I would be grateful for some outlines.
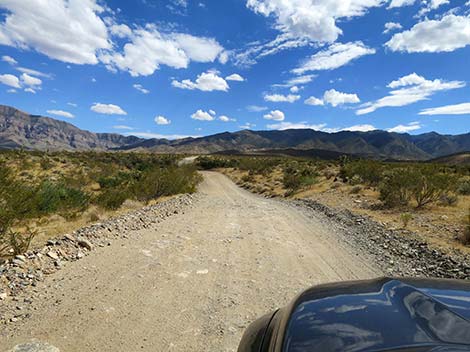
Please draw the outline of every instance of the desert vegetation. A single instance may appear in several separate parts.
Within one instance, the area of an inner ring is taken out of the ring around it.
[[[89,214],[89,221],[99,221],[98,211],[116,211],[128,200],[145,204],[152,200],[181,193],[193,192],[199,180],[195,167],[190,165],[178,166],[178,158],[174,156],[130,153],[62,152],[53,153],[14,151],[2,151],[0,155],[0,256],[16,255],[26,250],[37,233],[39,225],[45,223],[50,216],[59,216],[65,221],[72,221],[91,208],[96,209]]]
[[[346,203],[381,220],[390,220],[403,229],[415,228],[414,223],[423,223],[423,227],[429,226],[424,219],[437,219],[437,226],[442,232],[452,228],[452,233],[447,235],[465,244],[470,244],[468,233],[468,217],[465,212],[470,203],[470,166],[465,164],[457,165],[449,165],[441,163],[407,162],[384,162],[380,161],[342,158],[332,161],[285,157],[249,156],[208,156],[199,158],[199,168],[219,168],[242,186],[252,191],[270,196],[284,196],[301,198],[316,197],[321,201],[330,200],[332,204]]]

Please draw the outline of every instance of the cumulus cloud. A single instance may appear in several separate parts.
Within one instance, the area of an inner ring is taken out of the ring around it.
[[[133,88],[134,88],[140,92],[144,94],[149,94],[150,92],[149,90],[145,88],[140,84],[133,84]]]
[[[177,88],[193,90],[196,89],[203,91],[228,91],[229,86],[225,79],[219,76],[217,72],[209,71],[200,74],[197,78],[195,82],[188,79],[181,81],[173,80],[172,85]]]
[[[247,0],[247,7],[257,13],[266,17],[273,17],[275,20],[275,28],[283,34],[279,35],[282,39],[297,38],[306,39],[312,42],[329,43],[334,42],[342,32],[340,28],[335,24],[338,19],[349,19],[353,17],[361,16],[365,14],[369,8],[379,6],[384,2],[381,0],[352,0],[348,1],[334,0],[323,0],[319,1],[307,0],[283,1],[285,0]]]
[[[337,91],[334,88],[324,92],[322,100],[313,96],[310,97],[304,101],[305,104],[315,106],[320,106],[325,104],[329,104],[335,107],[340,105],[349,104],[359,103],[360,101],[359,97],[355,94],[345,93]]]
[[[429,98],[429,97],[438,92],[465,87],[465,82],[459,81],[445,81],[438,79],[432,80],[428,80],[423,77],[416,74],[417,73],[413,73],[402,77],[392,82],[387,86],[392,89],[389,94],[389,95],[375,101],[364,104],[360,109],[356,111],[357,116],[370,113],[380,108],[387,107],[397,107],[409,105]]]
[[[278,110],[272,110],[270,113],[266,114],[263,116],[265,119],[278,121],[282,121],[285,119],[285,115],[282,111]]]
[[[235,73],[230,75],[225,78],[228,81],[236,81],[243,82],[245,79],[240,75]]]
[[[76,117],[71,113],[63,110],[47,110],[47,113],[58,116],[60,116],[68,118],[72,118]]]
[[[298,93],[300,91],[301,87],[295,86],[291,86],[293,87],[290,87],[289,91],[292,93]]]
[[[421,110],[418,115],[470,115],[470,103],[460,103],[462,104],[449,105],[431,108]]]
[[[4,74],[0,75],[0,83],[15,88],[21,88],[20,82],[19,78],[11,74]]]
[[[355,125],[348,127],[340,129],[341,131],[360,132],[367,132],[372,131],[377,129],[376,127],[370,124],[357,124],[359,125]]]
[[[388,22],[384,24],[384,29],[383,33],[386,34],[392,31],[399,30],[403,28],[401,24],[400,23],[392,22]]]
[[[24,91],[32,94],[36,94],[36,92],[33,88],[29,87],[27,88],[25,88]]]
[[[111,115],[127,115],[127,112],[117,105],[111,104],[94,103],[90,108],[90,110],[95,112],[97,113]]]
[[[3,56],[2,57],[2,61],[6,62],[12,65],[16,65],[17,63],[17,61],[13,58],[11,56],[5,55]]]
[[[450,52],[463,47],[470,45],[470,17],[462,16],[457,16],[453,14],[449,14],[438,20],[431,20],[427,19],[415,25],[409,30],[395,34],[385,45],[393,51],[399,51],[411,53],[422,52]]]
[[[196,112],[191,115],[191,118],[196,120],[205,121],[212,121],[216,118],[211,113],[198,109]]]
[[[133,76],[145,76],[153,74],[162,64],[174,68],[187,68],[190,61],[201,62],[213,62],[223,52],[223,48],[214,38],[196,37],[188,34],[178,33],[161,33],[155,25],[148,24],[144,27],[140,27],[133,30],[130,36],[130,41],[124,45],[122,52],[105,52],[100,55],[100,60],[105,64],[107,68],[113,71],[118,70],[127,71]]]
[[[291,122],[283,121],[283,122],[272,124],[268,124],[266,127],[270,129],[280,130],[295,129],[306,129],[321,130],[327,125],[325,124],[310,124],[304,121],[302,122]]]
[[[264,95],[264,101],[275,102],[285,102],[292,103],[300,99],[300,95],[296,95],[290,94],[286,95],[278,94],[268,94]]]
[[[219,120],[225,122],[235,122],[236,120],[236,119],[229,117],[225,115],[221,115],[220,117],[219,115]]]
[[[23,83],[24,84],[28,86],[39,86],[42,84],[42,80],[41,80],[38,78],[31,76],[26,73],[23,73],[21,76],[21,80]]]
[[[298,67],[291,71],[296,74],[302,74],[309,71],[330,70],[338,68],[345,65],[354,60],[366,55],[375,54],[375,49],[369,48],[360,41],[345,43],[337,43],[333,44],[327,48],[318,52],[303,62],[303,63]]]
[[[0,23],[0,44],[26,49],[33,49],[53,59],[76,64],[98,64],[97,52],[104,49],[111,49],[112,45],[108,37],[108,33],[105,23],[98,15],[105,10],[93,0],[53,0],[49,1],[29,0],[27,4],[23,1],[5,0],[0,3],[0,7],[6,10],[4,21]]]
[[[304,101],[305,104],[315,106],[320,106],[324,105],[324,103],[322,99],[317,98],[313,96],[312,96],[308,98]]]
[[[414,4],[416,0],[392,0],[389,5],[388,8],[389,9],[401,7],[405,6],[409,6]]]
[[[405,133],[420,129],[422,128],[422,127],[419,122],[412,122],[406,125],[400,124],[392,128],[390,128],[386,131],[390,132],[401,133]]]
[[[324,93],[323,100],[327,103],[335,107],[339,105],[350,104],[359,103],[360,101],[359,96],[358,98],[357,94],[353,94],[345,93],[337,91],[334,89],[330,89]]]
[[[156,116],[154,119],[155,123],[159,125],[167,125],[171,124],[171,121],[165,117],[163,116]]]

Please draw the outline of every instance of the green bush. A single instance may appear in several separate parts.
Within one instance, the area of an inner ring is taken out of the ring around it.
[[[470,179],[468,178],[464,178],[460,180],[457,187],[457,192],[462,195],[470,195]]]
[[[371,186],[377,186],[381,180],[383,175],[384,168],[384,164],[376,161],[370,160],[356,160],[358,161],[347,162],[343,163],[340,169],[339,176],[344,182],[350,182],[351,184],[364,183]]]
[[[39,213],[48,214],[60,211],[73,210],[82,211],[89,205],[89,196],[82,191],[81,190],[69,187],[62,183],[53,183],[45,180],[39,187],[36,196],[37,206]]]
[[[122,204],[129,198],[129,193],[125,190],[114,188],[112,189],[107,189],[104,191],[95,199],[94,203],[104,209],[109,210],[115,210],[119,209]]]

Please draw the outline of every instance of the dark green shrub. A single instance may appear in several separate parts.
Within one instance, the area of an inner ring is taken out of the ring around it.
[[[408,205],[411,198],[412,189],[415,179],[414,173],[408,167],[403,169],[396,169],[384,172],[382,181],[379,185],[379,191],[380,193],[379,198],[386,206],[391,207],[404,206]]]
[[[460,180],[457,187],[457,192],[462,195],[470,195],[470,179],[466,178],[461,180]]]
[[[53,183],[45,180],[39,187],[36,196],[38,211],[43,214],[47,214],[59,211],[68,210],[76,210],[78,211],[86,209],[89,203],[89,198],[87,194],[78,189],[68,187],[62,183]]]
[[[94,203],[104,209],[109,210],[115,210],[119,209],[122,204],[129,198],[129,193],[125,190],[113,188],[114,189],[107,189],[100,194],[95,200]]]

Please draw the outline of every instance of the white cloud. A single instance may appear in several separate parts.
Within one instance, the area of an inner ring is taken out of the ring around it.
[[[196,120],[205,121],[212,121],[215,119],[213,115],[208,112],[198,109],[196,112],[191,115],[191,118]]]
[[[264,111],[268,109],[268,107],[264,106],[252,105],[250,105],[245,108],[250,112],[260,112]]]
[[[32,94],[36,94],[36,91],[32,88],[28,87],[30,88],[25,88],[24,91]]]
[[[108,104],[96,103],[95,104],[91,106],[90,110],[96,112],[96,113],[112,115],[127,115],[127,112],[117,105],[112,104]]]
[[[76,107],[79,106],[75,103],[69,102],[66,104],[73,107]]]
[[[325,124],[309,124],[306,122],[300,122],[294,123],[285,121],[283,122],[272,124],[268,124],[266,127],[270,129],[280,130],[295,129],[306,129],[321,130],[327,125]]]
[[[132,32],[131,28],[124,24],[114,24],[109,27],[110,32],[114,35],[120,38],[122,38],[131,37],[132,33]]]
[[[419,122],[411,122],[410,124],[404,125],[401,124],[387,130],[389,132],[401,133],[405,133],[420,129],[422,128],[422,127]]]
[[[115,129],[122,130],[134,130],[134,128],[126,125],[116,125],[112,127]]]
[[[47,113],[58,116],[60,116],[68,118],[72,118],[76,117],[71,113],[63,110],[47,110]]]
[[[156,116],[154,119],[155,123],[159,125],[167,125],[171,124],[171,121],[165,117],[163,116]]]
[[[217,72],[208,71],[200,74],[197,78],[195,82],[188,79],[181,81],[173,80],[172,85],[177,88],[183,89],[187,89],[191,90],[198,89],[202,91],[228,91],[229,87],[228,83],[222,77],[218,76]]]
[[[297,86],[293,86],[291,87],[290,87],[289,91],[292,93],[297,93],[299,92],[301,88],[300,88]]]
[[[171,140],[189,138],[197,138],[201,136],[197,135],[181,135],[177,134],[169,135],[155,133],[149,132],[132,132],[130,133],[126,133],[126,135],[130,135],[142,138],[166,139]]]
[[[419,112],[419,115],[470,115],[470,103],[462,103],[460,104],[450,105],[437,107],[433,108],[424,109]]]
[[[97,51],[104,49],[111,49],[112,45],[108,37],[108,33],[105,23],[98,15],[105,10],[93,0],[52,0],[48,1],[36,0],[23,1],[5,0],[0,3],[0,7],[6,10],[5,20],[0,25],[0,44],[12,46],[22,49],[33,49],[51,58],[66,62],[78,64],[98,64]]]
[[[244,124],[239,126],[240,129],[252,129],[257,126],[255,125],[257,124],[250,123],[248,122]]]
[[[384,24],[384,29],[383,33],[385,34],[388,33],[392,31],[399,30],[403,28],[401,24],[400,23],[392,22],[388,22]]]
[[[149,94],[150,92],[149,90],[144,88],[141,84],[133,84],[133,88],[134,88],[144,94]]]
[[[38,78],[31,76],[26,73],[24,73],[21,75],[21,79],[22,83],[28,86],[36,86],[36,88],[42,84],[42,81]]]
[[[153,74],[162,64],[173,68],[187,68],[190,61],[201,62],[213,62],[224,49],[218,42],[211,38],[199,37],[195,37],[188,34],[176,33],[161,33],[155,25],[147,24],[144,29],[140,27],[133,30],[130,41],[124,45],[122,53],[116,52],[106,52],[100,55],[100,60],[112,71],[120,70],[129,72],[132,76],[149,75]]]
[[[22,67],[16,67],[15,69],[23,73],[25,73],[34,76],[47,78],[51,78],[53,76],[33,69]]]
[[[16,65],[17,63],[17,61],[13,58],[11,56],[5,55],[3,56],[2,57],[2,61],[9,63],[11,65]]]
[[[264,101],[275,102],[285,102],[292,103],[300,99],[300,95],[294,95],[290,94],[286,95],[278,94],[268,94],[264,95]]]
[[[370,113],[380,108],[387,107],[397,107],[409,105],[429,98],[431,96],[437,92],[465,87],[465,82],[459,81],[443,81],[439,79],[432,80],[428,80],[414,73],[412,74],[402,77],[390,83],[388,87],[396,90],[390,91],[389,95],[377,100],[373,102],[369,102],[361,106],[356,112],[357,115],[361,115]]]
[[[306,0],[294,0],[290,1],[280,0],[247,0],[247,7],[257,13],[267,17],[271,16],[275,18],[275,28],[282,33],[278,38],[284,40],[297,38],[319,43],[334,42],[342,32],[340,28],[336,26],[336,20],[341,19],[349,19],[353,17],[364,15],[369,8],[379,6],[384,2],[381,0],[351,0],[347,1],[337,0],[324,0],[320,1]]]
[[[392,0],[389,5],[388,7],[389,9],[401,7],[405,6],[409,6],[414,4],[416,0]]]
[[[235,73],[230,75],[225,78],[228,81],[236,81],[243,82],[245,79],[240,75]]]
[[[470,45],[470,17],[460,16],[450,14],[438,20],[431,20],[427,19],[415,25],[411,29],[394,35],[385,45],[393,51],[401,51],[410,53],[421,52],[450,52],[463,47]]]
[[[359,125],[355,125],[341,129],[341,131],[362,132],[367,132],[372,131],[377,129],[376,127],[370,124],[357,124]]]
[[[359,97],[355,94],[350,94],[336,91],[335,89],[330,89],[324,93],[323,100],[324,102],[329,104],[335,107],[339,105],[359,103],[360,101]]]
[[[278,110],[272,110],[270,113],[266,114],[263,116],[265,119],[278,121],[282,121],[285,119],[285,115],[282,111]]]
[[[7,93],[14,94],[12,93],[17,93],[17,90],[12,88],[13,89],[9,89],[8,88]]]
[[[309,83],[316,77],[316,75],[310,74],[306,75],[303,75],[295,77],[290,79],[286,82],[286,86],[290,86],[301,85]]]
[[[225,115],[221,115],[220,117],[219,115],[219,120],[223,121],[224,122],[234,122],[237,120],[233,118],[231,118]]]
[[[216,112],[214,110],[210,109],[209,112],[211,115],[215,116],[216,114]]]
[[[345,65],[354,60],[366,55],[375,54],[375,49],[369,48],[360,41],[345,43],[337,43],[333,44],[327,48],[318,52],[303,62],[299,67],[292,70],[293,73],[298,74],[302,74],[309,71],[330,70],[338,68]]]
[[[315,106],[320,106],[324,105],[324,103],[322,99],[317,98],[313,96],[312,96],[308,98],[304,101],[305,104]]]
[[[0,83],[15,88],[21,88],[20,81],[16,76],[9,74],[4,74],[0,75]]]

